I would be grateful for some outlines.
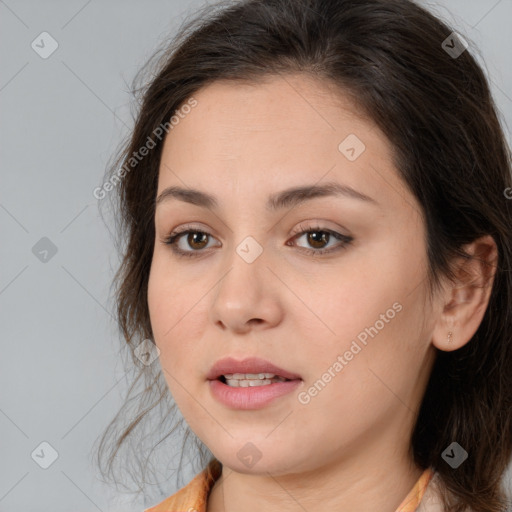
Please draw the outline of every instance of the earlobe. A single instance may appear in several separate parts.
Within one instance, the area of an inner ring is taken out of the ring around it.
[[[454,270],[457,282],[452,282],[446,286],[444,294],[440,298],[443,302],[432,336],[432,342],[435,347],[444,351],[452,351],[460,348],[471,340],[481,323],[488,305],[490,297],[498,260],[498,255],[496,243],[490,235],[486,235],[463,247],[465,251],[470,257],[457,260]]]

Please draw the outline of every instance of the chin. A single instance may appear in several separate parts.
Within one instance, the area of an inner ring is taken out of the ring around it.
[[[223,465],[238,473],[257,475],[265,475],[269,473],[275,476],[283,475],[296,472],[301,461],[296,461],[285,455],[278,457],[274,451],[271,457],[265,458],[264,453],[257,451],[247,443],[245,447],[237,451],[233,457],[233,451],[226,457],[219,456],[215,455],[217,459],[221,461]]]

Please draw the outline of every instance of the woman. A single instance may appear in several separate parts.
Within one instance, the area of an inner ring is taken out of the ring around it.
[[[145,358],[157,353],[161,369],[133,357],[144,375],[154,377],[147,393],[161,392],[151,409],[171,396],[190,428],[213,457],[187,486],[146,512],[194,510],[212,512],[237,510],[456,511],[498,512],[507,508],[501,481],[511,455],[512,353],[512,227],[510,156],[484,74],[471,55],[466,40],[414,2],[401,0],[250,0],[230,3],[189,23],[163,55],[144,93],[132,137],[109,175],[119,200],[124,260],[117,276],[119,319],[127,345],[136,357],[142,340],[150,345]],[[117,442],[109,463],[144,414],[139,415]],[[159,388],[158,377],[164,377],[167,389]]]

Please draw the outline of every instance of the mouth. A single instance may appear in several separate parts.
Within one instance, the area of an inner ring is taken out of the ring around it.
[[[263,378],[259,378],[261,374],[224,374],[215,379],[209,380],[209,386],[212,396],[221,404],[231,409],[240,410],[255,410],[265,408],[275,401],[284,399],[297,389],[302,384],[302,379],[287,379],[283,377],[263,372]],[[255,376],[258,378],[246,378],[249,376]]]
[[[207,380],[219,380],[223,383],[235,387],[246,387],[268,385],[276,382],[280,382],[292,380],[302,380],[299,375],[279,367],[267,360],[254,357],[238,360],[231,357],[227,357],[220,360],[215,363],[210,370],[207,376]]]
[[[289,379],[270,373],[247,374],[235,373],[231,374],[220,375],[217,379],[222,383],[232,387],[246,387],[267,386],[276,383],[289,381],[294,379]]]
[[[213,397],[220,403],[229,408],[240,410],[253,410],[263,408],[278,400],[283,400],[299,387],[301,386],[303,381],[300,376],[283,369],[266,360],[255,357],[239,360],[229,357],[217,361],[213,366],[207,376],[209,387]]]

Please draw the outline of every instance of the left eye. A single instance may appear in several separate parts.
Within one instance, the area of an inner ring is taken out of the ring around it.
[[[207,237],[212,236],[208,233],[197,230],[187,230],[172,234],[164,240],[164,243],[171,246],[171,249],[176,253],[180,255],[194,255],[191,253],[198,252],[197,250],[189,251],[183,249],[179,247],[179,243],[184,235],[188,235],[186,239],[188,246],[197,249],[204,249],[207,244]]]
[[[307,242],[314,249],[298,246],[306,253],[315,255],[337,251],[343,248],[352,242],[353,238],[329,229],[323,229],[319,227],[315,227],[301,230],[292,237],[293,240],[307,236]],[[181,231],[172,233],[162,241],[171,247],[172,251],[179,256],[199,256],[202,251],[208,244],[208,239],[211,235],[206,232],[194,229],[185,229]],[[334,248],[325,248],[324,244],[328,244],[332,237],[339,242]],[[187,235],[185,240],[188,247],[192,248],[192,251],[179,247],[179,243],[184,236]]]
[[[316,250],[312,250],[306,247],[304,249],[310,253],[320,254],[333,251],[346,245],[351,242],[352,238],[328,229],[314,228],[312,229],[304,230],[294,236],[294,240],[306,237],[306,242]],[[325,245],[329,243],[332,239],[340,241],[339,242],[338,246],[333,248],[326,248]]]

